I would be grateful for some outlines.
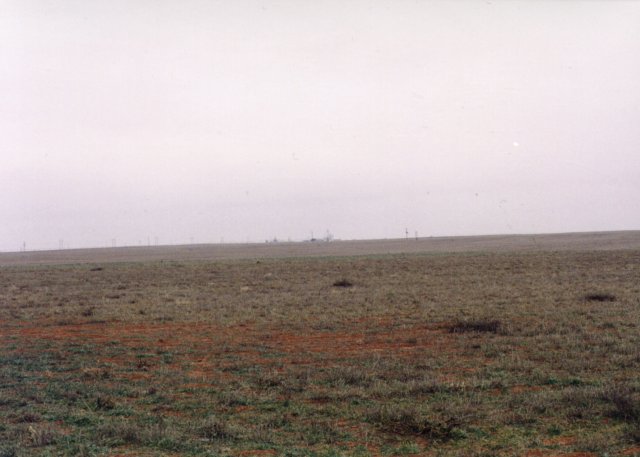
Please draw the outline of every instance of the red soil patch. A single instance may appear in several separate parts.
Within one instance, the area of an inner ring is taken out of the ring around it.
[[[589,452],[571,452],[569,453],[565,453],[557,454],[554,456],[561,457],[595,457],[598,455],[597,454]]]
[[[260,351],[267,342],[270,351],[286,354],[285,360],[280,359],[280,363],[309,364],[308,355],[326,354],[335,358],[352,357],[364,354],[393,354],[398,357],[408,358],[427,350],[451,352],[451,336],[441,329],[428,328],[423,325],[409,328],[392,329],[384,328],[374,333],[358,331],[310,331],[303,333],[283,332],[276,329],[255,329],[245,325],[224,327],[207,323],[126,323],[122,322],[80,323],[61,325],[45,321],[24,323],[20,327],[7,330],[4,336],[17,336],[28,341],[48,340],[56,342],[104,345],[116,345],[135,348],[145,348],[158,352],[190,347],[195,358],[199,354],[199,359],[190,362],[196,365],[190,374],[194,379],[209,375],[222,363],[210,357],[229,351],[254,363],[264,365],[273,364],[273,359],[262,359]],[[117,357],[106,357],[99,360],[104,363],[119,365],[132,362],[127,353]],[[131,374],[131,379],[143,379],[147,377],[144,373]],[[143,372],[147,367],[140,367]]]
[[[226,327],[210,323],[164,322],[160,323],[96,322],[80,322],[62,325],[54,321],[23,322],[12,329],[3,329],[0,337],[7,336],[21,340],[18,351],[26,353],[36,350],[43,341],[51,343],[49,347],[66,357],[70,345],[84,346],[94,360],[92,366],[84,367],[81,375],[88,379],[127,379],[141,385],[161,386],[172,373],[181,374],[181,388],[203,388],[233,380],[248,367],[273,367],[274,371],[285,371],[290,366],[326,366],[339,363],[341,359],[361,359],[376,354],[399,359],[407,359],[445,353],[454,355],[457,351],[455,343],[456,336],[443,329],[423,325],[394,328],[390,325],[356,324],[348,331],[303,330],[298,333],[271,327],[256,328],[245,324]],[[457,378],[456,374],[468,369],[451,366],[444,375],[454,382]],[[192,392],[172,390],[178,399],[191,396]]]
[[[111,342],[126,343],[131,346],[138,342],[148,344],[151,339],[155,339],[155,347],[173,347],[178,346],[197,335],[201,341],[206,343],[207,339],[202,333],[225,331],[230,329],[209,324],[189,323],[127,323],[115,321],[107,322],[83,322],[63,325],[45,321],[24,323],[18,329],[9,329],[6,335],[17,335],[28,338],[37,339],[43,339],[55,341],[74,341],[79,340],[92,343],[107,343]]]
[[[556,445],[560,445],[565,446],[573,444],[576,442],[576,438],[567,436],[565,437],[558,437],[547,439],[543,441],[543,444],[549,446]]]
[[[120,375],[125,378],[133,381],[138,380],[148,379],[152,377],[150,373],[136,372],[134,373],[127,373]]]
[[[132,451],[123,450],[122,448],[114,453],[108,453],[109,457],[151,457],[156,455],[155,453],[135,451],[131,450]],[[174,454],[169,454],[168,457],[178,457],[178,455]]]
[[[572,436],[559,436],[555,438],[551,438],[547,439],[542,442],[545,446],[568,446],[576,442],[576,438]]]
[[[237,412],[250,411],[256,409],[252,406],[246,405],[242,405],[235,407],[235,412]]]
[[[528,450],[524,455],[524,457],[596,457],[596,454],[588,452],[559,452],[551,450]]]
[[[379,457],[383,455],[378,447],[373,445],[369,443],[364,443],[351,441],[344,443],[339,443],[350,449],[354,449],[358,447],[365,448],[371,457]]]
[[[640,446],[636,446],[625,450],[621,452],[621,455],[626,456],[633,456],[640,455]]]
[[[360,354],[391,353],[398,357],[407,358],[412,357],[417,353],[423,353],[426,349],[439,350],[446,348],[451,351],[450,336],[441,330],[417,326],[410,328],[394,329],[371,333],[362,332],[355,329],[351,331],[319,331],[303,333],[294,333],[286,332],[274,333],[267,337],[270,344],[276,346],[278,350],[290,354],[319,354],[326,353],[338,358],[351,358]]]
[[[244,450],[246,451],[241,451],[237,454],[238,456],[247,457],[255,457],[268,456],[275,455],[277,451],[273,450]]]
[[[510,391],[513,393],[522,393],[527,392],[538,391],[542,390],[542,386],[534,386],[520,385],[516,385],[511,387]]]

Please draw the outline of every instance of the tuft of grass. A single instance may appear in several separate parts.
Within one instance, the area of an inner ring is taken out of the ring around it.
[[[339,366],[331,369],[327,374],[326,380],[329,385],[334,386],[339,386],[343,385],[352,386],[370,386],[374,380],[373,376],[369,373],[358,367],[352,366]]]
[[[25,412],[24,414],[20,415],[17,419],[18,422],[27,423],[35,423],[39,422],[43,419],[42,418],[39,414],[31,412]]]
[[[213,441],[221,440],[224,441],[236,438],[236,433],[231,428],[227,422],[217,417],[212,416],[205,419],[198,429],[199,435],[206,440]]]
[[[6,447],[0,448],[0,457],[17,457],[18,455],[16,448],[12,446],[8,447]]]
[[[95,313],[95,308],[93,307],[89,307],[82,310],[81,315],[85,317],[90,317],[94,315]]]
[[[103,396],[98,396],[95,401],[95,403],[96,409],[101,410],[111,410],[115,407],[115,403],[114,402],[111,398]]]
[[[640,399],[630,387],[624,385],[620,386],[614,386],[604,393],[605,399],[611,402],[614,408],[612,412],[612,416],[626,422],[640,424]]]
[[[499,320],[480,319],[476,320],[460,320],[450,325],[448,329],[450,333],[465,333],[469,332],[486,333],[497,333],[501,327],[501,323]]]
[[[28,430],[29,436],[29,440],[30,444],[34,447],[41,447],[50,445],[56,442],[56,432],[47,426],[41,427],[28,426]]]
[[[335,444],[345,437],[330,423],[314,419],[306,428],[304,435],[305,437],[306,444],[310,445],[325,444]]]
[[[394,405],[381,405],[369,411],[366,416],[368,421],[373,423],[383,428],[386,432],[404,436],[422,436],[430,439],[442,441],[448,441],[456,438],[461,435],[460,428],[462,424],[462,419],[451,416],[446,418],[439,418],[434,415],[428,415],[418,409],[414,406]]]
[[[640,444],[640,423],[634,423],[636,424],[629,424],[626,430],[625,433],[626,438],[633,442],[637,444]]]

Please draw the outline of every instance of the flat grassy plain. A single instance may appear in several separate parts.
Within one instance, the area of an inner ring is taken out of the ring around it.
[[[0,256],[0,374],[0,456],[62,455],[149,456],[201,455],[206,456],[382,456],[405,455],[452,456],[640,456],[640,235],[627,232],[627,243],[610,244],[617,235],[595,237],[596,241],[555,249],[535,247],[437,250],[387,254],[338,256],[332,251],[340,242],[326,244],[330,257],[319,252],[298,257],[265,256],[227,259],[172,256],[123,262],[87,254],[56,264]]]

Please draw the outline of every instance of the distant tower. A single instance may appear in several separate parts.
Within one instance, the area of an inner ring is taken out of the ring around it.
[[[409,233],[408,228],[405,228],[405,234],[407,241],[408,239]]]

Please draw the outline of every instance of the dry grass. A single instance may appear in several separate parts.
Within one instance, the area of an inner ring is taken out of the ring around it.
[[[0,273],[0,455],[288,455],[292,456],[439,455],[622,455],[640,444],[640,385],[637,375],[640,368],[640,250],[623,251],[420,254],[358,257],[128,263],[2,267]],[[616,300],[584,299],[588,294],[606,292]],[[358,287],[334,287],[335,278],[346,278]]]

